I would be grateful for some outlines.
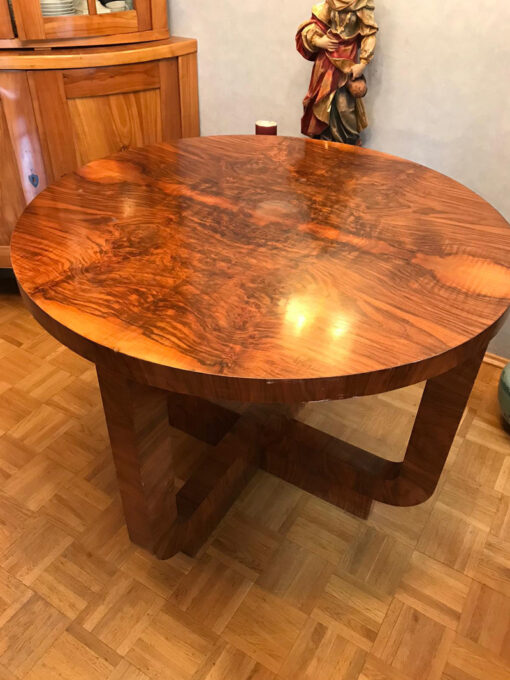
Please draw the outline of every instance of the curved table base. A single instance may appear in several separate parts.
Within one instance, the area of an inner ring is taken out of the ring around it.
[[[195,554],[233,502],[240,491],[259,467],[362,518],[367,518],[373,499],[396,506],[412,506],[426,501],[435,490],[460,422],[483,357],[483,353],[450,371],[427,382],[417,414],[404,459],[401,463],[391,462],[332,437],[269,407],[250,407],[243,415],[202,399],[168,392],[136,383],[98,367],[98,376],[128,531],[132,541],[164,560],[179,551]],[[168,423],[213,446],[211,453],[180,489],[176,489]]]

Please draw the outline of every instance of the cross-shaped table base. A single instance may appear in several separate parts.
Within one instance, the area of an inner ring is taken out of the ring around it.
[[[294,419],[293,415],[299,406],[246,405],[243,412],[197,397],[169,392],[138,383],[98,367],[98,375],[128,531],[132,541],[164,560],[179,551],[194,555],[257,469],[261,468],[362,518],[367,518],[374,500],[397,506],[410,506],[425,502],[435,490],[466,405],[482,359],[482,354],[427,382],[403,462],[391,462],[333,437]],[[178,491],[175,486],[169,424],[211,445],[211,453]]]

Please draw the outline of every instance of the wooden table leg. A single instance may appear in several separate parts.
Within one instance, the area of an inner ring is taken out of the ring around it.
[[[164,560],[180,550],[194,555],[259,466],[260,443],[257,428],[257,421],[249,414],[241,417],[205,401],[174,394],[134,382],[97,366],[98,377],[128,532],[132,541]],[[179,490],[175,488],[169,424],[169,412],[173,423],[207,441],[220,441]],[[216,427],[211,419],[214,415],[219,416]]]
[[[172,426],[191,435],[196,438],[212,445],[218,444],[221,440],[231,429],[239,417],[238,413],[198,397],[170,392],[167,395],[169,421]]]
[[[362,462],[371,473],[380,462],[384,465],[381,459],[297,420],[289,419],[283,414],[264,409],[260,414],[260,428],[263,433],[264,444],[261,459],[261,465],[266,471],[359,517],[364,518],[368,516],[372,503],[370,496],[357,490],[359,472],[356,468],[356,461]]]
[[[177,518],[176,496],[167,412],[167,392],[133,382],[119,374],[114,374],[98,366],[97,371],[103,404],[126,522],[131,541],[153,553],[158,553],[169,529]]]
[[[391,505],[408,506],[419,504],[431,497],[436,488],[462,418],[483,359],[485,351],[444,374],[429,380],[425,387],[407,448],[404,460],[399,467],[398,474],[392,479],[380,480],[371,487],[369,491],[374,499]]]
[[[412,506],[426,501],[435,490],[466,406],[483,357],[483,352],[443,375],[430,379],[425,387],[403,463],[390,462],[364,450],[332,437],[298,421],[290,420],[279,414],[266,412],[259,422],[264,431],[265,443],[261,464],[264,469],[362,518],[367,517],[373,500],[397,506]]]

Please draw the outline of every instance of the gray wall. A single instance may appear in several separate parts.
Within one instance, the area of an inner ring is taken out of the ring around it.
[[[510,192],[508,168],[510,160],[510,38],[510,0],[376,0],[376,15],[381,29],[376,57],[367,72],[369,91],[366,102],[372,124],[365,138],[367,146],[417,161],[445,173],[462,182],[486,198],[510,220]],[[312,66],[295,52],[294,37],[298,25],[309,16],[313,0],[179,0],[170,0],[170,28],[174,35],[197,37],[199,41],[199,79],[202,134],[252,133],[255,119],[277,119],[280,134],[298,135],[300,130],[301,102],[307,88]],[[495,347],[496,351],[510,356],[510,335],[505,346]]]

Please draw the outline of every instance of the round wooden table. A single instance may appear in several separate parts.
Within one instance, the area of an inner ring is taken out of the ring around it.
[[[396,505],[414,505],[427,499],[434,492],[487,345],[502,323],[510,303],[510,230],[503,217],[477,195],[445,176],[405,160],[357,148],[293,138],[237,136],[192,139],[129,151],[88,165],[42,192],[22,215],[12,240],[12,262],[22,293],[32,314],[54,337],[96,364],[128,530],[133,541],[164,559],[179,550],[196,551],[258,466],[364,517],[373,499]],[[404,462],[389,462],[292,419],[292,404],[367,395],[405,386],[427,380]],[[209,456],[177,492],[174,482],[168,423],[214,445]],[[239,412],[216,400],[259,404]]]

